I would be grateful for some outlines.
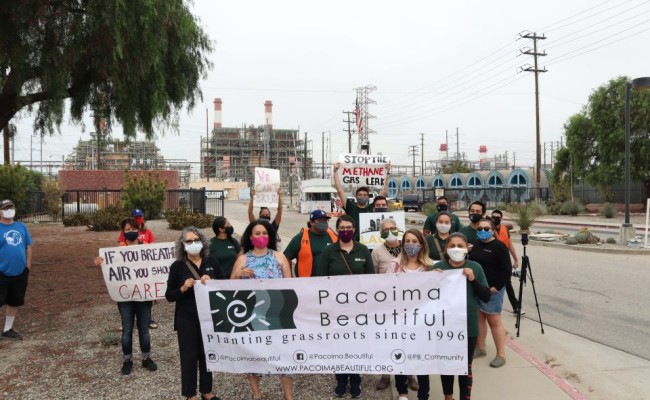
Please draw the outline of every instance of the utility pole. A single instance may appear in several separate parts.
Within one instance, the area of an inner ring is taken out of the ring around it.
[[[459,142],[459,129],[457,126],[456,131],[456,149],[457,147],[456,154],[456,160],[459,161],[460,159]]]
[[[516,152],[513,152],[513,165],[512,169],[515,169],[516,167]]]
[[[417,176],[416,175],[415,162],[415,156],[418,155],[418,146],[416,145],[410,145],[409,148],[409,155],[413,157],[413,177]]]
[[[531,39],[533,42],[533,50],[521,50],[521,54],[532,55],[534,59],[534,66],[523,67],[521,71],[534,72],[535,76],[535,93],[536,115],[536,170],[535,172],[536,186],[538,189],[540,184],[541,162],[541,142],[540,125],[539,102],[539,82],[538,77],[540,72],[547,72],[546,68],[540,69],[538,67],[538,57],[547,55],[545,51],[541,53],[537,51],[537,41],[546,39],[545,35],[539,36],[535,33],[520,34],[521,38]]]
[[[508,152],[506,149],[505,154],[505,159],[506,169],[508,169]]]
[[[423,175],[425,174],[424,169],[424,133],[420,133],[421,137],[421,174]]]
[[[374,104],[377,102],[369,97],[369,94],[377,89],[375,85],[366,85],[368,86],[356,88],[356,107],[355,112],[357,113],[356,117],[357,117],[356,121],[358,136],[358,143],[357,152],[360,154],[371,154],[369,138],[369,134],[377,132],[369,128],[369,120],[376,117],[368,112],[368,108],[369,104]]]
[[[307,148],[308,143],[307,141],[307,137],[308,133],[306,131],[304,134],[305,137],[304,142],[304,146],[303,165],[303,180],[308,179],[307,172],[307,153],[308,155]]]
[[[550,146],[551,146],[550,149],[551,161],[550,159],[551,169],[553,168],[554,158],[554,143],[556,142],[551,141]]]
[[[210,164],[209,142],[209,137],[208,116],[208,109],[206,106],[206,155],[205,159],[206,171],[206,181],[209,182],[210,180]],[[216,169],[215,171],[215,176],[216,174]]]
[[[324,136],[325,132],[322,132],[322,160],[321,164],[322,174],[322,179],[326,178],[325,177],[324,161],[325,153],[325,143]]]
[[[356,131],[349,126],[353,122],[350,117],[350,114],[354,114],[354,112],[350,111],[343,111],[344,114],[347,114],[347,120],[343,120],[343,122],[346,122],[348,127],[346,131],[346,129],[343,130],[348,133],[348,153],[352,153],[352,134]]]
[[[546,155],[546,141],[544,142],[543,153],[543,164],[545,168],[547,164]]]

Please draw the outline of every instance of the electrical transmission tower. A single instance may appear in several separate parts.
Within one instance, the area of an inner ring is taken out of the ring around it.
[[[413,177],[417,176],[416,175],[415,157],[419,154],[418,151],[418,145],[410,145],[409,148],[409,156],[412,156],[413,158]]]
[[[536,187],[540,188],[541,160],[541,141],[540,124],[539,101],[539,81],[538,79],[539,73],[547,72],[546,68],[540,69],[538,67],[538,57],[545,56],[548,54],[544,51],[540,53],[537,49],[537,41],[546,39],[545,35],[539,36],[535,32],[531,33],[520,34],[520,38],[531,39],[533,42],[533,49],[525,49],[521,50],[521,54],[531,55],[534,59],[534,65],[532,66],[528,65],[520,68],[523,71],[530,72],[534,72],[535,76],[535,96],[536,118],[536,164],[535,171]]]
[[[376,118],[376,117],[368,112],[368,108],[369,104],[376,104],[376,102],[369,97],[369,94],[377,89],[375,85],[367,85],[367,86],[356,88],[357,95],[355,111],[356,123],[358,134],[358,145],[357,152],[360,154],[370,154],[370,148],[369,133],[377,133],[369,127],[369,119]]]

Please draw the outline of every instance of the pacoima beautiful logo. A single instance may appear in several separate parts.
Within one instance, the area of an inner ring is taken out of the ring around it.
[[[209,293],[210,305],[215,332],[238,332],[289,329],[296,329],[293,316],[298,304],[298,299],[294,290],[256,290],[254,291],[213,291]]]

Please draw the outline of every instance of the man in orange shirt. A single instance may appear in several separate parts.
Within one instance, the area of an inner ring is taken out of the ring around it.
[[[495,226],[495,234],[498,240],[505,244],[509,251],[513,259],[513,275],[518,276],[519,274],[518,267],[519,269],[519,263],[516,251],[514,245],[510,239],[510,235],[506,226],[501,224],[503,215],[501,211],[497,209],[492,211],[491,216]],[[506,282],[506,292],[514,313],[516,314],[520,306],[510,279]],[[526,314],[522,310],[522,314]]]

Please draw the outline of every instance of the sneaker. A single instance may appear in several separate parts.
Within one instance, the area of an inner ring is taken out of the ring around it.
[[[345,383],[337,383],[337,385],[335,389],[334,388],[334,393],[335,397],[341,398],[341,397],[345,396],[347,388],[347,384]]]
[[[487,354],[485,349],[480,349],[477,347],[474,352],[473,357],[475,359],[485,357]]]
[[[158,324],[153,320],[152,319],[149,323],[149,328],[152,329],[156,329],[158,328]]]
[[[506,364],[506,360],[504,358],[499,356],[495,356],[495,358],[490,362],[490,366],[494,368],[499,368],[505,365]]]
[[[148,357],[148,358],[142,360],[142,366],[152,372],[157,370],[157,365],[152,359]]]
[[[387,389],[390,384],[390,376],[388,375],[382,375],[380,379],[377,383],[376,386],[376,390],[381,391]]]
[[[124,361],[121,369],[121,373],[124,375],[128,375],[131,373],[133,365],[133,363],[131,359],[129,359]]]
[[[351,385],[350,388],[350,397],[353,399],[360,398],[361,396],[361,390],[360,385],[356,384],[358,385]]]
[[[416,391],[416,393],[419,389],[419,385],[416,377],[412,375],[411,374],[408,378],[408,386],[412,391]]]
[[[9,330],[3,332],[0,336],[2,339],[15,340],[22,340],[22,335],[21,335],[13,329],[9,329]]]

